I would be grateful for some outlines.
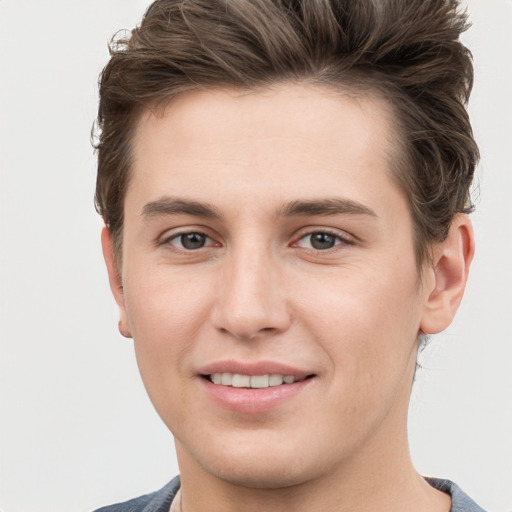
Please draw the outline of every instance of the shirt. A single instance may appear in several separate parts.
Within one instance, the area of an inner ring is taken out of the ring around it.
[[[170,512],[170,507],[180,488],[180,480],[178,475],[161,489],[153,493],[144,495],[125,502],[103,507],[94,512]],[[450,495],[452,500],[452,506],[450,512],[486,512],[479,506],[453,482],[445,479],[426,478],[427,482],[434,487]]]

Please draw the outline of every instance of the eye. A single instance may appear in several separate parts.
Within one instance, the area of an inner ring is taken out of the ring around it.
[[[206,235],[202,233],[198,232],[189,232],[175,235],[166,241],[179,249],[190,250],[195,250],[200,249],[204,247],[213,245],[213,241]]]
[[[300,238],[298,244],[300,247],[322,251],[331,249],[338,245],[352,243],[338,235],[325,231],[314,231],[316,232],[309,233]]]

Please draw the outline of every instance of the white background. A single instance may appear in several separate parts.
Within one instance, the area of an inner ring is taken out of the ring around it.
[[[133,27],[148,3],[142,0],[0,0],[0,299],[0,508],[7,512],[80,512],[159,488],[177,472],[171,437],[149,403],[137,372],[131,341],[117,334],[117,315],[107,284],[99,243],[100,221],[93,208],[95,162],[88,136],[95,115],[98,75],[107,58],[106,42],[117,29]],[[448,332],[437,337],[425,353],[424,368],[415,387],[411,411],[410,436],[414,460],[422,473],[453,479],[487,509],[497,512],[512,512],[512,84],[512,0],[468,0],[473,26],[465,40],[475,54],[476,82],[470,109],[482,156],[478,210],[474,217],[478,248],[470,282],[458,319]]]

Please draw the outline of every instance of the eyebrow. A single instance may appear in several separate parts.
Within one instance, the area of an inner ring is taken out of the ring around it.
[[[374,211],[361,203],[355,201],[342,198],[328,198],[316,200],[301,200],[293,201],[283,206],[278,212],[278,216],[293,217],[291,216],[342,215],[348,214],[355,215],[366,215],[374,217],[378,217]]]
[[[378,217],[375,212],[361,203],[352,200],[340,198],[325,198],[327,199],[309,200],[297,200],[287,203],[277,210],[277,217],[347,215],[345,214],[358,215],[364,215]],[[142,210],[142,216],[148,218],[160,216],[187,214],[189,215],[212,219],[220,219],[222,216],[217,208],[207,203],[184,199],[165,196],[153,201],[146,203]]]
[[[142,216],[148,218],[166,215],[173,215],[186,214],[201,217],[219,219],[221,216],[217,209],[211,205],[204,203],[191,200],[173,198],[171,197],[165,196],[145,204],[142,210]]]

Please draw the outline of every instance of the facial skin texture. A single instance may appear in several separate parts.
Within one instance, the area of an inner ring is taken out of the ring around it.
[[[109,232],[105,228],[103,242],[112,288],[120,309],[120,331],[134,339],[139,369],[153,404],[175,437],[182,482],[184,512],[228,510],[325,510],[450,510],[450,498],[429,487],[412,469],[407,446],[407,411],[420,332],[433,333],[448,327],[461,299],[473,250],[471,226],[465,215],[457,217],[445,242],[434,247],[432,264],[424,267],[421,281],[415,259],[412,224],[405,197],[390,176],[394,147],[393,114],[383,101],[373,98],[353,98],[321,88],[283,84],[273,89],[250,93],[231,90],[186,93],[158,114],[147,112],[140,119],[134,142],[135,160],[125,202],[122,269],[116,269]],[[212,399],[200,369],[223,361],[280,363],[313,375],[299,391],[268,410],[254,413],[230,409]],[[183,232],[206,234],[205,246],[188,250],[181,245]],[[312,247],[311,232],[334,234],[335,246],[325,249]]]

